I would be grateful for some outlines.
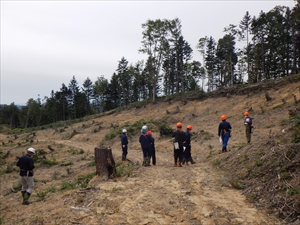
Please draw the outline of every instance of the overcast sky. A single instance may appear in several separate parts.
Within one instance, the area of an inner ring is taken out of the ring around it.
[[[1,81],[0,104],[26,104],[29,98],[37,99],[39,94],[41,98],[50,97],[51,90],[59,91],[63,82],[67,87],[74,75],[80,87],[88,76],[93,83],[102,75],[110,81],[111,76],[117,70],[118,62],[123,57],[127,58],[129,64],[133,64],[147,57],[137,51],[141,48],[142,34],[142,24],[148,20],[165,19],[171,20],[177,18],[181,19],[182,29],[182,34],[193,50],[193,60],[200,60],[200,54],[195,48],[200,37],[211,36],[216,40],[224,36],[223,28],[231,24],[238,25],[247,10],[253,16],[258,16],[261,10],[267,12],[278,5],[288,6],[292,9],[295,4],[293,0],[278,1],[264,1],[260,0],[252,1],[216,1],[212,0],[204,1],[75,1],[9,1],[1,0]]]

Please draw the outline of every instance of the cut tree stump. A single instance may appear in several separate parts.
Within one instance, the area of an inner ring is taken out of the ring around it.
[[[96,174],[105,179],[109,179],[115,176],[116,175],[116,171],[115,162],[112,154],[112,150],[108,147],[104,146],[99,146],[101,147],[97,147],[94,149],[96,166]]]
[[[272,99],[269,94],[267,90],[265,93],[265,96],[267,101],[271,101]]]

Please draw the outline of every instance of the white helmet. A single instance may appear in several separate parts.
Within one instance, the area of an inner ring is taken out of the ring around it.
[[[27,152],[31,152],[31,153],[35,154],[35,149],[31,147],[27,149]]]
[[[123,128],[122,133],[126,133],[127,131],[128,130],[124,129]]]
[[[148,130],[148,128],[145,124],[142,128],[142,130],[145,130],[143,131]]]

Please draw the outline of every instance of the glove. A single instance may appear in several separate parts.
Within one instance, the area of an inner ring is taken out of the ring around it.
[[[123,145],[123,148],[125,148],[125,145]]]

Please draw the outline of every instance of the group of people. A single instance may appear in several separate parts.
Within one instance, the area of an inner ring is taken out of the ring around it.
[[[152,160],[152,165],[156,165],[155,143],[155,138],[151,135],[154,133],[150,130],[148,130],[148,126],[144,125],[141,130],[141,134],[139,138],[139,142],[140,142],[143,154],[143,166],[150,166]],[[121,137],[122,155],[122,161],[126,161],[128,159],[126,159],[128,152],[128,145],[127,130],[123,128]]]
[[[218,131],[218,136],[221,140],[222,144],[222,153],[225,152],[227,152],[227,146],[229,139],[231,136],[231,129],[232,129],[231,125],[227,120],[226,116],[224,115],[221,116],[221,121],[223,121],[219,124]],[[246,138],[248,143],[252,142],[251,141],[251,135],[253,127],[252,124],[252,119],[249,115],[249,112],[245,111],[247,112],[244,112],[244,122]]]
[[[193,165],[195,162],[191,155],[191,135],[190,133],[192,129],[192,125],[188,125],[185,133],[182,129],[182,123],[178,122],[176,125],[177,130],[173,132],[172,136],[174,139],[174,167],[182,167],[182,164],[188,164],[190,161]],[[152,161],[152,165],[156,165],[156,161],[155,140],[153,136],[152,137],[153,132],[145,125],[141,128],[141,134],[139,138],[139,142],[140,142],[143,154],[143,161],[142,166],[150,166]],[[128,147],[127,130],[123,128],[121,137],[122,155],[122,160],[126,162],[126,157],[128,153],[127,149]]]
[[[182,164],[195,163],[191,155],[191,135],[190,133],[193,129],[192,125],[188,125],[185,132],[182,129],[183,126],[181,122],[176,123],[176,129],[171,136],[174,138],[173,144],[174,148],[174,167],[182,167]],[[23,199],[23,204],[29,204],[28,200],[33,190],[34,184],[33,174],[34,164],[33,158],[32,158],[35,154],[35,149],[31,147],[27,149],[27,154],[19,158],[17,165],[20,169],[19,175],[20,175],[22,187],[21,191]],[[139,138],[143,154],[143,166],[150,166],[152,160],[152,165],[156,165],[155,140],[152,135],[153,133],[145,124],[141,130],[141,134]],[[218,136],[222,142],[222,152],[227,152],[227,146],[231,131],[232,128],[225,115],[221,115],[221,121],[218,128]],[[253,127],[252,124],[252,119],[249,115],[249,112],[244,112],[244,123],[247,142],[250,143],[251,141],[251,135]],[[121,137],[122,155],[122,160],[125,161],[128,153],[128,145],[127,130],[123,128]]]

